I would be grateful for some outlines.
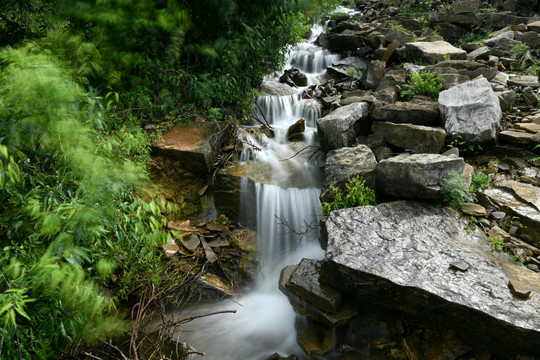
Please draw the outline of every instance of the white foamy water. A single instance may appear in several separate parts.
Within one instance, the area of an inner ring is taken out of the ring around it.
[[[319,144],[316,134],[316,120],[322,115],[316,101],[300,99],[303,88],[298,88],[298,95],[276,96],[265,96],[257,99],[259,117],[266,118],[275,131],[275,137],[257,136],[246,131],[243,135],[249,142],[257,146],[260,151],[247,148],[240,158],[246,164],[255,163],[254,169],[270,169],[268,179],[260,183],[244,179],[241,186],[241,210],[240,223],[250,224],[255,217],[253,229],[257,231],[260,239],[259,250],[262,265],[258,278],[250,289],[244,289],[244,293],[236,298],[209,304],[198,304],[187,307],[180,316],[185,317],[225,310],[237,310],[237,314],[222,314],[196,320],[185,325],[181,333],[174,335],[182,342],[186,342],[196,351],[204,352],[206,356],[190,355],[190,359],[265,359],[275,352],[285,356],[295,354],[303,358],[303,353],[296,341],[295,314],[285,295],[278,288],[280,270],[287,265],[296,264],[303,258],[323,259],[324,253],[318,242],[318,228],[303,237],[293,233],[278,222],[286,222],[291,228],[302,231],[306,224],[316,225],[320,216],[320,201],[321,171],[306,152]],[[322,30],[319,26],[313,30],[309,41],[298,45],[290,54],[288,67],[298,67],[308,78],[308,85],[317,83],[318,78],[332,62],[339,60],[338,56],[311,44]],[[303,142],[292,143],[287,140],[287,128],[301,118],[306,119],[306,129]]]

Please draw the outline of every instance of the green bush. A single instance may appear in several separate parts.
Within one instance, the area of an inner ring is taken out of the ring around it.
[[[442,185],[442,189],[445,194],[444,201],[448,202],[450,205],[456,209],[460,209],[465,202],[472,201],[472,196],[470,192],[470,189],[465,180],[462,174],[455,172],[451,172],[449,177]]]
[[[421,71],[411,73],[406,84],[401,87],[401,97],[410,101],[414,95],[426,95],[430,97],[434,100],[437,100],[444,83],[444,79],[440,76],[430,71],[425,71],[421,70]]]
[[[359,176],[349,179],[345,185],[345,192],[341,192],[337,187],[330,187],[336,198],[331,202],[323,202],[322,207],[322,211],[324,215],[328,215],[333,211],[338,209],[370,205],[376,205],[376,199],[374,190],[366,186],[364,178],[360,180]]]

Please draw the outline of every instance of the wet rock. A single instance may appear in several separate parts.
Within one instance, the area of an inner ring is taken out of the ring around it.
[[[395,157],[383,160],[377,165],[376,174],[376,191],[382,194],[408,198],[439,199],[443,199],[442,185],[450,175],[451,172],[462,173],[465,165],[463,158],[451,157],[435,154],[402,154]]]
[[[407,53],[407,57],[408,61],[412,62],[416,61],[425,62],[432,64],[445,60],[445,57],[450,57],[451,60],[467,60],[467,53],[463,50],[459,49],[444,41],[435,41],[433,42],[418,42],[406,43],[405,45]]]
[[[305,120],[303,119],[299,119],[299,120],[289,127],[287,131],[287,138],[290,142],[291,141],[303,140],[304,136],[305,126]]]
[[[526,203],[535,207],[540,212],[540,188],[529,184],[524,184],[516,181],[504,180],[506,181],[497,182],[495,185],[502,188],[511,189],[514,195],[522,201]]]
[[[486,209],[482,206],[478,204],[470,203],[465,203],[460,209],[461,212],[465,214],[470,216],[481,217],[486,217],[487,215]]]
[[[225,282],[225,280],[218,276],[214,274],[210,273],[206,273],[201,276],[197,282],[198,287],[197,288],[200,293],[200,300],[205,301],[217,301],[234,296],[235,292],[234,288]]]
[[[306,318],[299,318],[298,316],[296,321],[297,339],[298,343],[302,349],[308,356],[313,357],[322,356],[330,352],[334,347],[336,342],[335,331],[327,326],[313,321]]]
[[[255,251],[257,248],[258,240],[258,236],[256,232],[251,230],[245,229],[237,230],[232,233],[229,239],[233,246],[244,251]]]
[[[377,161],[372,151],[365,145],[360,145],[353,147],[345,147],[328,152],[324,170],[325,176],[324,182],[321,194],[321,201],[326,202],[331,202],[334,198],[334,194],[331,190],[331,187],[336,187],[343,191],[348,179],[352,178],[358,175],[365,180],[368,187],[374,188],[375,184],[375,170],[377,165]]]
[[[234,172],[235,167],[229,166],[218,171],[214,185],[214,202],[217,212],[225,214],[229,218],[235,222],[237,222],[239,217],[240,197],[240,187],[241,177],[236,175]]]
[[[320,310],[332,313],[336,312],[339,308],[341,304],[342,294],[341,292],[325,284],[321,284],[319,280],[320,264],[318,261],[310,259],[303,259],[298,266],[294,269],[285,285],[287,291],[307,301]]]
[[[301,86],[299,87],[307,86],[307,79],[306,75],[302,73],[299,69],[293,68],[292,69],[288,69],[284,71],[284,74],[280,77],[279,81],[282,83],[285,83],[291,86]]]
[[[408,359],[416,359],[420,360],[437,359],[456,360],[469,353],[472,349],[469,345],[462,341],[456,332],[447,329],[435,330],[434,336],[430,336],[434,329],[426,329],[423,335],[415,333],[408,336],[402,339],[402,347]]]
[[[540,290],[540,275],[516,265],[503,254],[492,253],[486,236],[479,230],[465,230],[466,221],[451,208],[405,201],[338,210],[331,213],[321,229],[328,240],[325,260],[322,271],[323,280],[344,291],[354,294],[361,300],[388,306],[422,318],[432,320],[452,329],[470,341],[489,348],[504,356],[514,356],[518,354],[535,354],[540,344],[540,319],[537,315],[540,310],[540,298],[533,296],[527,301],[515,300],[507,288],[508,278],[519,280],[535,291]],[[448,264],[456,260],[455,255],[472,266],[465,272],[448,272]]]
[[[455,134],[459,133],[463,140],[468,144],[494,143],[498,136],[502,114],[499,101],[487,80],[483,78],[461,84],[444,91],[439,94],[439,109],[444,126],[448,134]]]
[[[373,103],[371,115],[374,120],[379,121],[398,123],[406,123],[418,125],[431,125],[439,123],[439,111],[437,102],[426,98],[416,98],[409,102],[398,102],[391,104],[380,102]]]
[[[357,136],[360,135],[360,129],[365,129],[369,121],[368,117],[369,107],[367,103],[354,103],[337,109],[326,116],[317,120],[317,126],[321,144],[321,148],[325,152],[342,147],[353,145]]]
[[[524,225],[527,226],[532,235],[535,239],[540,240],[540,213],[536,207],[521,201],[517,197],[512,191],[502,188],[493,187],[495,188],[484,190],[480,195],[489,199],[492,203],[501,208],[510,215],[517,217],[519,222]],[[490,214],[493,216],[494,213]]]
[[[350,78],[352,72],[362,73],[368,69],[369,61],[355,57],[348,57],[333,63],[327,69],[328,74],[337,78],[343,79]]]
[[[225,123],[220,124],[213,122],[205,122],[201,123],[194,123],[190,125],[176,126],[162,136],[162,140],[158,141],[153,144],[154,151],[158,154],[169,159],[179,160],[185,168],[195,173],[206,175],[211,173],[217,155],[226,142],[230,140],[230,135],[229,128]]]
[[[260,96],[278,96],[295,95],[297,92],[297,90],[289,85],[275,81],[271,80],[272,81],[265,81],[259,89]]]
[[[380,134],[388,144],[418,153],[440,153],[444,146],[446,135],[445,129],[409,124],[398,124],[387,122],[376,122],[372,123],[372,131],[376,134]]]

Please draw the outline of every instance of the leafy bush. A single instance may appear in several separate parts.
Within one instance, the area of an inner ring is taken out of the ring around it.
[[[472,200],[472,196],[469,188],[462,174],[455,172],[451,172],[449,177],[442,185],[443,192],[445,193],[444,200],[450,204],[453,208],[460,209],[464,203]]]
[[[450,143],[446,146],[449,148],[458,148],[461,153],[465,153],[474,154],[479,152],[483,150],[482,146],[478,144],[468,144],[463,138],[459,130],[453,133],[452,133],[450,137],[451,139]]]
[[[437,75],[430,71],[418,71],[411,74],[406,84],[402,86],[401,97],[410,101],[414,95],[426,95],[430,97],[434,100],[437,100],[444,83],[444,80],[441,76]]]
[[[493,236],[489,236],[489,241],[492,248],[492,250],[499,251],[503,251],[504,249],[504,240],[499,237]]]
[[[338,209],[370,205],[376,205],[376,199],[374,190],[366,186],[364,179],[359,180],[359,176],[349,179],[345,185],[346,189],[344,193],[335,187],[330,187],[336,198],[331,202],[324,202],[322,205],[322,210],[323,214],[328,215],[333,211]]]
[[[470,188],[470,192],[475,198],[477,193],[492,187],[493,176],[486,174],[480,169],[473,171]]]

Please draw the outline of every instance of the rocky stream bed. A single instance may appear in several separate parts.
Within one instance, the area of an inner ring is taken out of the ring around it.
[[[338,56],[317,83],[307,87],[306,76],[294,66],[262,86],[260,95],[287,98],[301,90],[301,102],[321,116],[315,121],[320,143],[318,162],[324,171],[321,201],[333,201],[332,186],[343,189],[348,180],[358,175],[376,192],[379,205],[337,210],[320,221],[320,243],[326,254],[323,260],[305,259],[282,270],[279,286],[297,312],[297,340],[308,357],[331,359],[532,359],[540,354],[540,166],[536,145],[540,143],[539,85],[536,68],[540,46],[540,16],[531,9],[516,8],[521,1],[482,2],[475,0],[428,2],[431,7],[420,13],[412,11],[423,2],[387,1],[355,1],[356,12],[333,17],[315,43]],[[265,168],[246,170],[245,166],[234,161],[243,147],[248,146],[245,133],[223,124],[213,124],[198,132],[177,126],[155,145],[159,171],[171,174],[194,184],[186,194],[181,191],[156,194],[174,202],[211,193],[217,213],[227,215],[211,221],[171,221],[170,228],[183,234],[172,248],[172,256],[188,256],[198,251],[210,258],[233,262],[243,275],[234,283],[241,284],[253,277],[253,259],[245,256],[255,249],[256,235],[244,229],[232,231],[239,219],[240,181],[272,182]],[[476,170],[492,177],[494,181],[457,211],[445,203],[445,184],[454,173],[461,174],[468,183]],[[418,94],[407,102],[399,95],[412,73],[427,70],[445,79],[437,101]],[[233,295],[236,291],[220,273],[210,271],[205,286],[211,288],[212,300]],[[307,160],[304,128],[311,119],[299,119],[286,135]],[[268,126],[250,127],[252,136],[273,136]],[[467,34],[483,34],[488,27],[492,30],[483,41],[466,42]]]

